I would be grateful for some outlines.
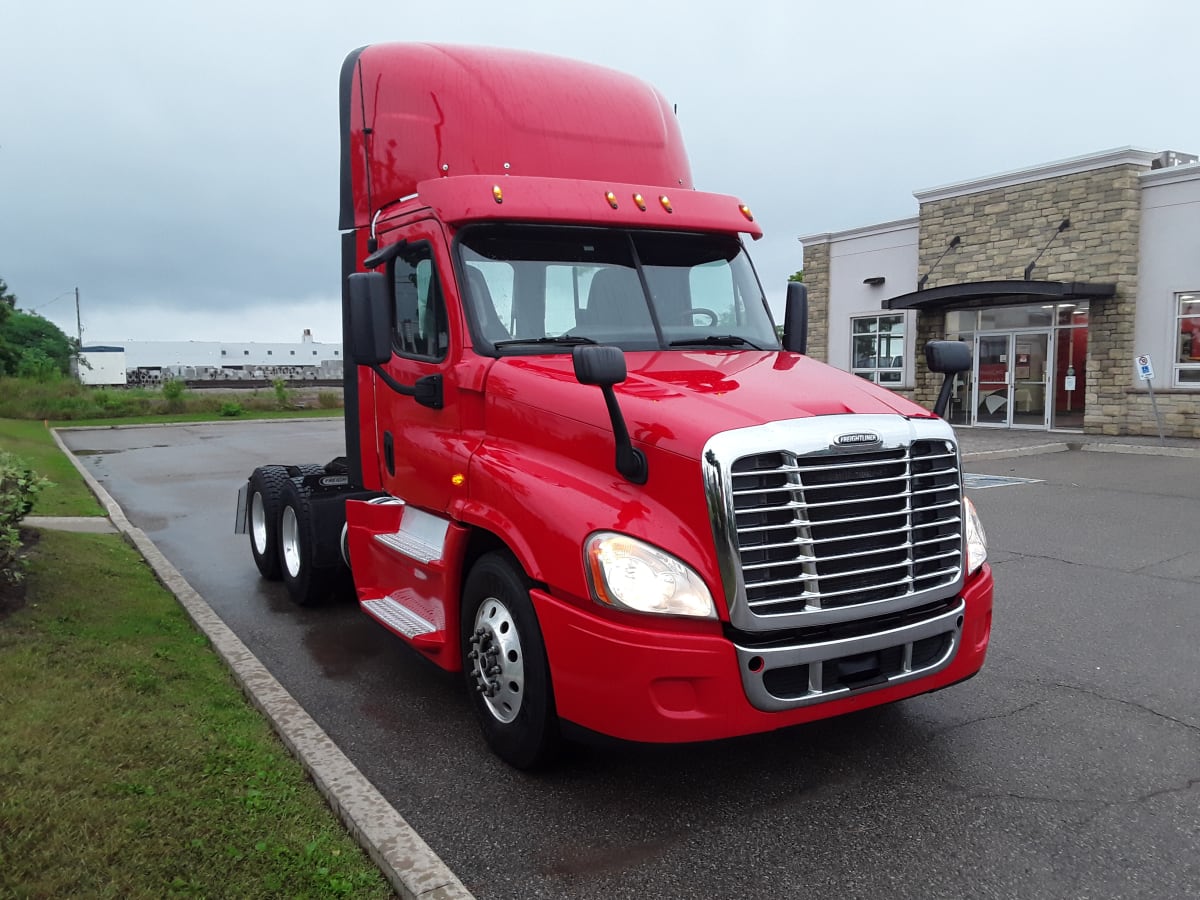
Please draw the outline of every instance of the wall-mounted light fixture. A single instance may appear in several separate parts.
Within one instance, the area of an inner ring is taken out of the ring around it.
[[[884,276],[873,276],[863,279],[863,284],[874,287],[884,284],[886,280]]]
[[[917,286],[918,291],[923,290],[925,285],[934,269],[936,269],[942,260],[949,251],[960,245],[962,238],[958,235],[953,236],[948,244],[930,268],[919,280]]]
[[[1069,228],[1071,223],[1069,218],[1064,218],[1059,225],[1057,229],[1034,259],[1024,270],[1024,280],[1028,281],[1032,280],[1032,274],[1035,267],[1042,256],[1057,237],[1060,234]]]

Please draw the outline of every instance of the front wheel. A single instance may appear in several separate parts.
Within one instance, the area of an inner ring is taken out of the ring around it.
[[[549,763],[558,752],[559,732],[548,663],[538,622],[529,595],[529,581],[514,559],[508,553],[490,553],[481,557],[472,568],[464,586],[461,635],[466,681],[485,739],[495,754],[517,769],[534,769]]]

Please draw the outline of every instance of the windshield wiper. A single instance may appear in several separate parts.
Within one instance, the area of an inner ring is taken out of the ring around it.
[[[690,338],[671,341],[668,347],[691,346],[745,346],[758,350],[764,349],[753,342],[741,336],[730,334],[723,335],[710,335],[703,337]]]
[[[564,335],[560,336],[550,336],[534,338],[519,338],[502,340],[493,342],[493,346],[497,348],[520,345],[561,345],[570,346],[584,344],[596,344],[595,340],[584,336],[574,335]]]

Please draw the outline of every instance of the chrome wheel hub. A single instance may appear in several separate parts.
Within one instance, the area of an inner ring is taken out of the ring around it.
[[[520,711],[524,690],[524,671],[522,647],[516,625],[508,608],[496,598],[487,598],[480,606],[475,618],[474,629],[470,641],[471,648],[468,658],[476,690],[481,694],[488,709],[497,720],[506,724],[511,723]]]
[[[261,492],[256,491],[252,496],[250,510],[250,530],[255,549],[260,556],[264,556],[267,552],[267,520],[264,501]]]
[[[290,577],[295,578],[299,576],[302,562],[298,520],[294,510],[290,505],[284,507],[281,517],[280,528],[280,545],[282,553],[282,561]]]

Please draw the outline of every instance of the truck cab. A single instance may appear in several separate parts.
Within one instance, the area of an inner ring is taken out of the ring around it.
[[[780,337],[742,238],[762,236],[750,208],[736,197],[695,190],[675,117],[658,91],[624,74],[552,57],[490,49],[400,44],[365,47],[347,57],[341,79],[342,199],[347,456],[324,466],[261,467],[248,481],[241,504],[260,572],[280,575],[301,604],[323,599],[348,566],[361,609],[443,669],[462,672],[487,742],[507,762],[526,769],[550,760],[564,731],[652,742],[706,740],[779,728],[940,689],[980,670],[990,634],[992,582],[982,529],[964,496],[955,433],[937,416],[897,395],[804,356],[799,314]],[[957,348],[933,346],[932,367],[950,373],[965,363]]]

